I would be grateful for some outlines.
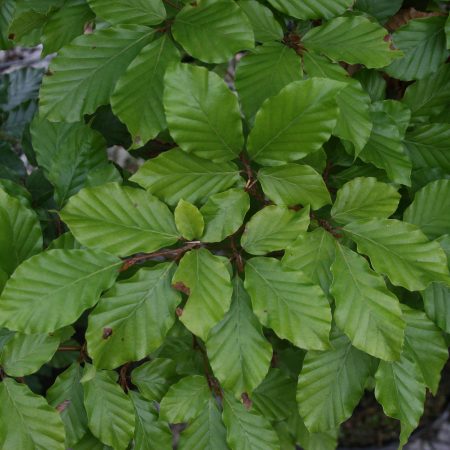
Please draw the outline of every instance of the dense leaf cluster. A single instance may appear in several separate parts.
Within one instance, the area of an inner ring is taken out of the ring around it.
[[[341,424],[349,418],[366,390],[373,391],[385,414],[401,422],[400,448],[420,422],[427,389],[436,394],[447,357],[450,328],[450,67],[447,63],[449,37],[448,2],[385,0],[163,0],[0,0],[0,47],[43,45],[44,54],[58,53],[47,72],[29,67],[0,76],[0,447],[5,450],[170,449],[173,441],[169,424],[185,424],[177,445],[179,450],[285,450],[300,445],[307,450],[335,449]],[[135,171],[108,160],[107,146],[122,145],[144,163]]]

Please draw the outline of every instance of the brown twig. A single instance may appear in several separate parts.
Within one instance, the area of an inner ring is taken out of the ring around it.
[[[119,383],[122,388],[125,392],[128,392],[129,388],[127,380],[127,372],[130,365],[130,363],[126,363],[120,368],[119,375]]]

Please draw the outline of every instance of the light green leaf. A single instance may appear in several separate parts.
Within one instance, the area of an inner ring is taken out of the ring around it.
[[[17,199],[7,194],[4,190],[0,189],[0,268],[8,275],[12,274],[17,266],[27,259],[42,250],[42,234],[38,218],[35,213],[26,207]]]
[[[82,370],[78,363],[74,363],[57,377],[54,383],[47,392],[47,400],[52,407],[60,409],[60,413],[66,432],[66,445],[71,446],[81,440],[87,431],[87,417],[83,401],[83,389],[80,382]]]
[[[351,416],[355,408],[363,395],[365,386],[372,370],[371,357],[353,347],[349,339],[339,332],[334,332],[331,341],[331,348],[323,352],[311,351],[307,353],[298,379],[297,398],[300,415],[304,419],[307,429],[311,432],[326,432],[337,427]]]
[[[376,219],[365,222],[356,222],[346,225],[344,231],[358,244],[358,251],[368,255],[375,270],[380,273],[386,274],[392,283],[397,286],[402,286],[411,291],[424,289],[433,281],[450,281],[446,256],[444,252],[437,242],[430,242],[419,228],[414,225],[391,219]]]
[[[209,332],[213,326],[223,318],[230,305],[233,290],[228,269],[223,259],[203,249],[193,250],[186,253],[181,260],[172,280],[174,287],[188,294],[189,298],[180,319],[189,330],[206,341]]]
[[[43,397],[35,394],[24,384],[20,384],[10,378],[5,378],[0,384],[0,447],[4,449],[37,450],[65,450],[64,442],[65,436],[63,424],[56,410],[49,406]]]
[[[224,191],[235,184],[240,178],[238,166],[230,162],[215,163],[191,154],[187,154],[178,148],[163,153],[157,157],[146,161],[130,179],[147,189],[153,194],[173,207],[182,198],[192,203],[197,202],[203,203],[212,195]]]
[[[422,294],[425,309],[427,316],[431,318],[437,326],[447,333],[450,333],[450,287],[447,286],[441,283],[431,283]]]
[[[434,73],[446,59],[448,55],[444,30],[444,26],[446,18],[441,16],[428,17],[411,20],[405,25],[396,30],[392,36],[393,45],[404,52],[404,56],[394,61],[387,67],[384,70],[392,77],[403,80],[408,80],[421,79],[432,73]]]
[[[336,61],[344,61],[350,64],[362,64],[369,68],[380,68],[388,65],[393,60],[398,57],[402,56],[402,52],[390,50],[390,43],[384,39],[388,32],[383,27],[363,16],[345,16],[335,18],[318,27],[315,27],[305,34],[302,40],[307,49],[321,53]]]
[[[226,430],[224,425],[215,399],[209,398],[207,404],[196,418],[189,424],[188,428],[181,433],[178,446],[179,450],[229,450],[226,441]]]
[[[237,400],[225,391],[223,401],[223,412],[222,416],[227,430],[227,440],[229,447],[233,450],[248,450],[252,449],[265,450],[278,450],[280,446],[278,437],[268,420],[254,411],[249,411]]]
[[[359,220],[368,220],[372,218],[387,218],[395,212],[398,206],[400,199],[400,195],[394,187],[378,181],[372,177],[358,177],[346,183],[343,187],[339,189],[331,213],[333,219],[340,223],[347,223]]]
[[[117,283],[100,300],[97,306],[89,316],[89,322],[86,334],[86,338],[89,353],[97,367],[112,369],[130,361],[138,361],[147,356],[161,345],[167,333],[175,321],[175,310],[182,297],[170,286],[175,267],[173,263],[160,263],[151,268],[142,268],[132,277]]]
[[[102,291],[112,286],[122,261],[117,258],[104,252],[88,250],[50,250],[32,257],[21,265],[15,272],[8,282],[0,298],[0,323],[10,329],[28,333],[47,333],[71,324],[76,321],[83,311],[95,305],[99,298]]]
[[[334,314],[334,318],[338,327],[349,337],[355,347],[367,353],[383,360],[392,361],[399,358],[403,344],[405,324],[399,302],[395,295],[388,290],[382,277],[371,269],[366,259],[344,246],[337,245],[336,258],[332,266],[333,280],[330,291],[335,299],[336,307]]]
[[[99,17],[112,24],[126,24],[155,25],[161,23],[166,17],[166,12],[162,0],[88,0],[90,6]]]
[[[312,281],[321,286],[324,292],[328,294],[332,278],[330,267],[334,260],[335,256],[335,241],[332,235],[322,228],[318,228],[311,232],[306,232],[300,233],[294,243],[287,248],[284,256],[282,260],[282,265],[289,269],[303,271]]]
[[[302,73],[301,60],[294,50],[278,42],[270,42],[258,47],[240,60],[236,70],[235,81],[236,88],[245,114],[250,120],[253,117],[266,99],[277,94],[283,88],[290,83],[302,79]]]
[[[232,392],[239,397],[244,392],[250,394],[263,380],[269,368],[272,355],[272,349],[270,343],[265,339],[258,321],[251,308],[250,298],[246,292],[240,279],[236,277],[234,281],[233,297],[230,309],[225,316],[211,331],[206,342],[206,347],[210,363],[214,373],[220,382],[222,387]]]
[[[402,6],[403,0],[356,0],[354,5],[354,9],[358,11],[363,11],[379,20],[383,24],[389,17],[394,15]]]
[[[324,18],[327,19],[343,14],[347,8],[351,6],[354,0],[304,0],[300,2],[294,2],[290,0],[269,0],[269,2],[273,7],[290,16],[303,20]]]
[[[331,203],[330,195],[324,182],[322,176],[309,166],[291,163],[277,167],[263,168],[259,170],[257,177],[261,184],[263,190],[267,197],[277,204],[291,206],[300,204],[305,205],[310,204],[313,209],[318,209],[327,204]]]
[[[308,80],[291,82],[276,95],[266,101],[256,115],[254,127],[250,133],[247,146],[251,159],[263,165],[279,166],[286,162],[297,160],[319,149],[329,138],[336,124],[339,112],[336,102],[336,95],[345,85],[340,82],[319,78],[308,79]]]
[[[178,230],[185,239],[190,240],[197,239],[202,236],[204,228],[204,220],[202,215],[196,206],[189,202],[182,199],[181,198],[174,212],[174,218]]]
[[[210,196],[206,203],[200,210],[205,222],[205,231],[201,242],[220,242],[237,231],[243,223],[246,214],[250,207],[250,200],[248,195],[244,190],[236,189],[230,189],[230,190]]]
[[[301,271],[290,271],[282,267],[281,262],[273,258],[261,257],[256,257],[247,261],[246,266],[245,287],[251,298],[254,312],[264,326],[272,328],[280,338],[287,339],[297,346],[306,349],[315,349],[320,350],[328,348],[329,342],[329,334],[331,326],[331,310],[325,295],[320,287],[316,285]]]
[[[145,191],[129,187],[123,187],[117,183],[109,183],[98,186],[84,189],[70,199],[66,206],[60,214],[62,220],[66,223],[77,240],[87,247],[98,248],[114,254],[125,256],[140,252],[151,252],[173,244],[179,239],[172,214],[166,205]]]
[[[170,423],[177,423],[188,422],[200,415],[209,400],[211,395],[207,381],[204,376],[194,375],[182,379],[177,383],[171,386],[169,390],[160,403],[160,417],[164,420]]]
[[[245,14],[233,0],[200,0],[194,5],[188,4],[177,14],[172,30],[174,37],[185,49],[192,56],[205,62],[212,63],[220,63],[225,62],[232,58],[234,54],[241,50],[254,48],[254,36],[250,23]]]
[[[83,119],[83,115],[92,113],[101,105],[107,103],[117,81],[130,63],[139,53],[141,49],[151,41],[155,30],[137,25],[129,25],[98,30],[94,33],[80,36],[61,50],[59,54],[52,62],[50,69],[51,74],[44,79],[41,91],[40,104],[40,115],[52,121],[76,122]]]
[[[244,142],[242,130],[242,125],[237,97],[231,92],[223,80],[216,74],[202,67],[185,64],[174,64],[168,68],[164,80],[164,106],[169,130],[176,143],[185,151],[215,162],[222,162],[235,159],[242,149]],[[212,42],[207,37],[206,41]]]
[[[112,109],[119,119],[125,124],[132,135],[134,144],[139,147],[149,140],[155,138],[157,134],[167,128],[166,118],[164,112],[163,99],[164,85],[163,81],[167,67],[173,62],[179,60],[179,53],[167,34],[145,46],[119,79],[111,99]]]
[[[272,251],[283,250],[289,246],[297,237],[299,233],[307,230],[310,221],[309,212],[309,206],[299,211],[293,211],[284,206],[269,205],[265,207],[252,216],[252,217],[247,223],[241,238],[241,246],[249,253],[255,255],[263,255]]]
[[[430,239],[434,239],[443,235],[450,231],[450,180],[438,180],[430,183],[416,193],[414,200],[404,213],[404,221],[417,225]]]

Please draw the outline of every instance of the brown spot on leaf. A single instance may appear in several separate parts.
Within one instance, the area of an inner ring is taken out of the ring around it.
[[[179,317],[181,317],[183,313],[183,309],[179,307],[177,308],[176,309],[176,315]]]
[[[247,393],[243,392],[245,393],[242,393],[241,397],[243,404],[247,410],[250,410],[252,406],[252,401],[249,397]]]
[[[103,329],[103,333],[102,335],[103,339],[107,339],[112,335],[113,331],[111,328],[105,328]]]
[[[176,282],[176,283],[172,285],[173,288],[187,295],[190,295],[190,290],[184,283],[180,282]]]
[[[56,406],[56,410],[60,413],[67,409],[71,402],[70,400],[64,400],[63,402]]]

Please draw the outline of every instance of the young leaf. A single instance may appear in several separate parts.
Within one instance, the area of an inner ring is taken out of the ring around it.
[[[244,392],[250,394],[263,380],[269,368],[272,355],[271,345],[264,337],[259,323],[251,308],[250,298],[244,289],[242,281],[237,277],[233,281],[234,286],[232,302],[230,309],[225,316],[211,331],[206,342],[208,357],[215,376],[219,379],[222,387],[232,392],[238,397]]]
[[[102,291],[108,289],[114,283],[121,260],[109,254],[98,251],[88,250],[51,250],[39,254],[24,262],[16,271],[8,282],[0,298],[0,322],[12,330],[16,330],[25,333],[47,333],[71,324],[80,316],[83,311],[94,306],[98,300]],[[28,288],[33,285],[33,289]]]
[[[204,220],[202,214],[195,205],[182,199],[181,198],[174,212],[174,218],[178,230],[185,239],[189,240],[198,239],[202,236],[204,227]]]
[[[190,331],[206,341],[209,332],[213,326],[223,318],[230,305],[232,294],[232,286],[228,269],[222,258],[214,255],[204,248],[187,252],[181,260],[172,280],[174,287],[188,294],[189,298],[180,319]]]
[[[174,64],[168,68],[164,80],[165,87],[164,94],[164,105],[168,126],[172,137],[183,150],[214,162],[225,162],[236,158],[243,146],[243,140],[242,125],[237,97],[230,91],[224,81],[216,74],[202,67],[185,64]]]
[[[60,215],[78,241],[87,247],[98,248],[117,255],[125,256],[140,252],[152,252],[166,246],[174,244],[179,238],[172,214],[166,205],[145,191],[128,187],[123,187],[116,183],[108,183],[97,187],[85,188],[70,199]]]
[[[161,345],[165,336],[174,323],[176,306],[180,303],[181,297],[171,286],[171,282],[175,267],[173,263],[162,263],[150,268],[142,268],[132,277],[117,283],[101,298],[99,303],[89,317],[89,323],[86,333],[86,338],[89,353],[97,367],[113,369],[127,362],[141,360]]]
[[[247,261],[245,271],[246,275],[245,282],[245,287],[251,298],[254,312],[263,325],[273,329],[280,338],[287,339],[297,346],[306,349],[322,350],[328,348],[329,342],[329,334],[331,326],[331,310],[325,295],[319,286],[315,285],[303,272],[283,269],[281,262],[273,258],[261,257],[256,257]]]
[[[322,18],[327,19],[340,15],[345,12],[345,10],[351,6],[353,2],[352,0],[305,0],[301,2],[293,2],[289,0],[269,0],[269,2],[273,7],[290,16],[303,20],[314,19],[318,19]]]

